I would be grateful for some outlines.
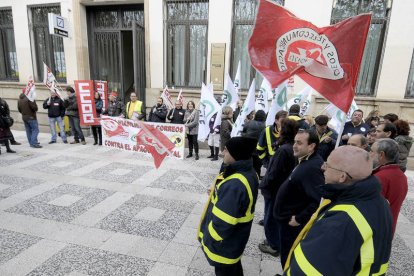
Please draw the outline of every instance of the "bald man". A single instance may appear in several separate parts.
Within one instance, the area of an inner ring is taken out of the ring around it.
[[[333,151],[322,167],[324,173],[326,185],[320,186],[321,196],[325,199],[315,214],[299,235],[292,248],[285,266],[284,275],[333,275],[337,276],[344,275],[384,275],[387,269],[391,250],[392,232],[392,220],[389,205],[381,195],[381,187],[376,177],[371,176],[372,161],[365,150],[352,146],[343,146]]]
[[[368,142],[366,137],[361,134],[355,134],[357,135],[352,135],[348,140],[347,145],[354,146],[358,147],[365,150],[369,152],[370,151],[370,147],[368,146]]]

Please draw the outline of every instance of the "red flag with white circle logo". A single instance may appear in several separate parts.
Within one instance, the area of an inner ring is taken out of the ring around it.
[[[249,42],[249,53],[252,65],[269,81],[274,88],[293,75],[297,75],[328,100],[346,113],[350,106],[355,94],[355,88],[371,19],[371,14],[364,14],[349,18],[334,25],[319,28],[307,21],[298,18],[287,10],[272,2],[265,0],[260,0],[255,26]]]

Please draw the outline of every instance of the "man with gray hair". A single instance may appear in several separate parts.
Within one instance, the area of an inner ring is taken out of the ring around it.
[[[354,134],[356,135],[352,135],[348,140],[347,145],[355,146],[363,149],[369,152],[370,150],[370,148],[368,144],[367,138],[361,134]]]
[[[374,165],[373,175],[379,179],[382,187],[382,194],[389,202],[393,219],[393,232],[395,232],[397,221],[401,206],[408,192],[408,185],[407,178],[399,167],[399,148],[397,143],[393,139],[387,138],[379,139],[372,145],[371,157],[373,160],[373,167]]]
[[[318,186],[320,194],[324,199],[320,206],[298,236],[289,254],[284,270],[284,275],[385,275],[390,257],[392,240],[392,219],[389,206],[385,199],[380,195],[380,185],[378,179],[371,175],[372,161],[368,154],[365,150],[352,146],[342,146],[332,152],[322,167],[325,178],[325,185]]]

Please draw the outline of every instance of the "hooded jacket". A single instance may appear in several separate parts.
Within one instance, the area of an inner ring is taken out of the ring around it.
[[[400,135],[396,137],[395,140],[398,144],[399,148],[399,165],[402,171],[405,172],[407,163],[407,159],[409,155],[411,147],[413,142],[413,138],[409,136],[405,135]]]
[[[66,109],[66,113],[64,113],[68,116],[77,117],[79,117],[78,107],[77,103],[77,99],[75,93],[72,93],[71,96],[70,96],[64,100],[64,106]]]
[[[240,260],[250,235],[258,192],[258,179],[253,167],[253,163],[250,158],[249,160],[241,160],[225,167],[223,174],[224,179],[216,185],[212,191],[204,213],[202,216],[198,233],[198,239],[210,265],[214,266],[218,266],[234,264]]]
[[[387,269],[391,251],[392,233],[392,220],[388,202],[380,195],[381,187],[376,177],[371,176],[351,185],[337,184],[329,184],[318,187],[322,197],[333,201],[321,210],[307,233],[294,250],[290,261],[285,268],[285,275],[333,275],[337,276],[360,275],[384,275]]]
[[[38,111],[38,107],[36,103],[36,101],[30,101],[25,94],[21,93],[19,97],[18,104],[18,110],[22,115],[22,117],[23,121],[36,120],[37,120],[36,113]]]

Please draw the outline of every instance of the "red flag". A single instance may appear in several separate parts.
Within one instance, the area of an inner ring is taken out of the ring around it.
[[[300,19],[279,5],[266,0],[260,0],[255,26],[249,42],[249,52],[252,65],[271,83],[273,89],[291,76],[296,74],[328,100],[347,114],[355,94],[355,88],[372,15],[365,14],[349,18],[334,25],[321,28],[317,27],[311,23]]]
[[[77,100],[79,114],[80,120],[80,124],[84,126],[95,125],[99,124],[99,120],[97,116],[94,97],[94,90],[93,81],[89,80],[74,80]]]
[[[169,140],[169,138],[155,127],[141,122],[136,122],[140,124],[141,129],[137,135],[137,144],[144,145],[148,152],[150,152],[153,157],[155,166],[158,169],[164,159],[171,151],[175,146],[173,142]]]

